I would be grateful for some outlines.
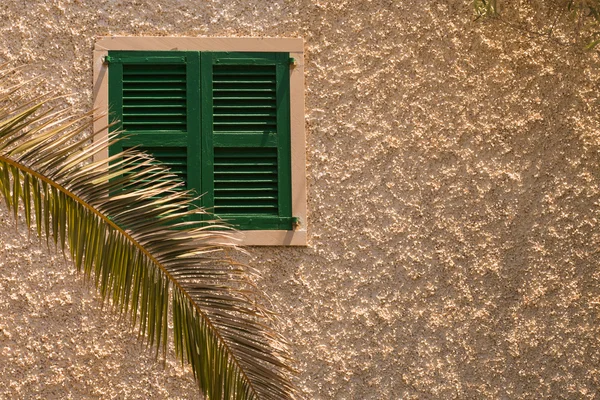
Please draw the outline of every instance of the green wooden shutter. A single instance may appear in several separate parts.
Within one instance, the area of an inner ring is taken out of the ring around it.
[[[203,165],[203,192],[208,193],[205,204],[214,206],[214,213],[241,229],[292,229],[291,202],[290,108],[289,91],[289,53],[209,53],[202,55],[203,156],[206,161]]]
[[[121,121],[110,130],[125,130],[127,138],[109,147],[110,154],[135,146],[152,154],[186,182],[187,187],[202,195],[202,205],[240,229],[292,229],[291,192],[289,53],[244,53],[153,51],[110,51],[109,56],[109,100],[111,121]]]
[[[125,138],[109,147],[109,154],[114,154],[126,148],[136,147],[151,154],[159,161],[166,165],[186,183],[187,188],[200,188],[200,152],[199,59],[198,52],[153,52],[111,51],[108,56],[109,68],[109,109],[111,121],[119,121],[111,130],[125,130]]]

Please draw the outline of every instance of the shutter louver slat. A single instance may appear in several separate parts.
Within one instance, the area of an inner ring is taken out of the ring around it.
[[[157,131],[171,130],[176,131],[185,131],[187,127],[186,113],[187,111],[186,68],[185,64],[174,64],[152,65],[149,69],[149,65],[123,64],[123,114],[122,118],[123,128],[128,131],[152,130]]]
[[[277,167],[277,148],[215,148],[214,175],[214,198],[216,211],[220,214],[252,214],[277,215],[278,208]]]
[[[274,65],[213,65],[213,121],[215,134],[232,132],[265,133],[275,133],[277,126],[276,113],[277,107],[276,98],[276,71]]]

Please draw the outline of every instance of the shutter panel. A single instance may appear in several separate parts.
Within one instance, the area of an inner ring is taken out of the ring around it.
[[[185,182],[187,188],[200,188],[199,129],[199,55],[195,52],[150,52],[114,51],[109,53],[109,92],[110,116],[112,121],[120,121],[111,130],[125,130],[125,138],[109,147],[109,154],[114,154],[124,149],[133,147],[151,154]]]
[[[213,162],[205,166],[203,191],[213,194],[206,199],[214,206],[214,213],[241,229],[292,229],[291,210],[291,178],[289,96],[289,53],[202,53],[203,99],[212,99],[203,103],[203,132],[209,134],[205,136],[204,158]]]

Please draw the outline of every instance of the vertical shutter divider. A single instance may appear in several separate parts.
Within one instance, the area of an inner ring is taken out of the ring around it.
[[[201,109],[202,118],[201,123],[201,133],[202,183],[202,205],[211,212],[215,212],[214,207],[214,164],[213,127],[213,80],[212,76],[213,64],[213,55],[209,52],[202,52],[200,65],[201,69],[201,81],[200,85]]]
[[[203,168],[202,166],[201,147],[201,134],[202,130],[201,121],[201,111],[202,97],[200,91],[201,82],[200,75],[201,71],[200,52],[186,52],[187,66],[186,70],[187,88],[187,158],[188,177],[187,190],[196,190],[196,195],[201,195],[200,190],[203,181],[201,172]],[[196,206],[202,206],[202,198],[195,203]]]
[[[291,217],[292,210],[291,191],[291,161],[290,110],[289,53],[277,53],[277,84],[276,88],[277,106],[277,150],[278,156],[278,195],[279,217]]]
[[[123,111],[123,64],[120,62],[111,62],[109,70],[109,102],[110,106],[109,111],[109,122],[118,121],[118,123],[109,127],[109,132],[111,133],[122,129]],[[111,152],[115,154],[122,151],[122,143],[115,143],[110,146]]]

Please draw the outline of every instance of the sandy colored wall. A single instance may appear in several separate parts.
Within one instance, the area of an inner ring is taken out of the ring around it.
[[[263,248],[254,250],[251,262],[265,274],[259,284],[271,295],[299,364],[298,384],[308,399],[494,399],[597,398],[600,381],[600,227],[600,149],[597,51],[586,53],[571,44],[572,34],[559,18],[552,37],[536,35],[550,28],[541,18],[547,11],[506,14],[502,21],[474,23],[469,1],[311,0],[118,1],[5,1],[0,4],[0,59],[33,64],[31,74],[47,73],[47,88],[76,93],[72,102],[83,111],[91,106],[92,49],[95,35],[155,35],[303,37],[306,41],[306,103],[310,244],[307,248]],[[57,255],[49,255],[24,232],[6,228],[0,234],[0,398],[191,398],[197,395],[190,377],[169,359],[164,370],[115,317],[104,315],[95,296]],[[5,228],[9,218],[4,212],[0,217]]]

